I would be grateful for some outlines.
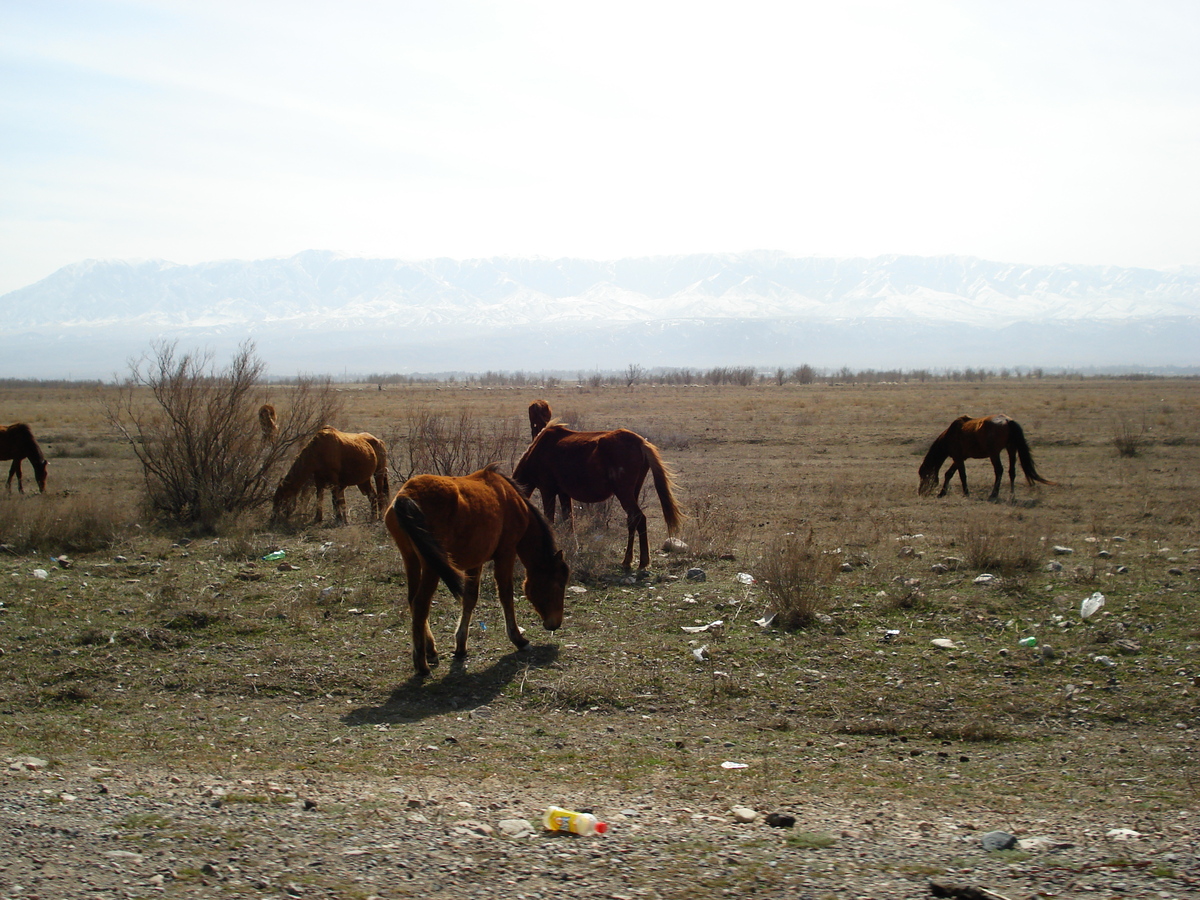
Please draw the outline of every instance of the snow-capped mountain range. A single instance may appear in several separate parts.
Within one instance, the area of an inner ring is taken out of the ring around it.
[[[573,259],[398,260],[350,258],[323,251],[307,251],[288,258],[179,265],[163,261],[85,261],[65,267],[39,282],[0,297],[0,377],[107,377],[162,338],[223,353],[250,337],[275,374],[439,371],[620,369],[630,363],[701,368],[718,365],[930,368],[972,366],[1200,366],[1200,268],[1171,271],[1089,266],[1024,266],[963,257],[797,258],[775,253],[672,256],[600,261]]]

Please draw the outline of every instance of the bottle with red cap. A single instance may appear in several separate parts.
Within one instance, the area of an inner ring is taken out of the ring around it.
[[[598,820],[594,815],[553,806],[548,808],[542,818],[542,824],[547,830],[559,832],[568,832],[581,835],[602,834],[606,832],[608,828],[606,823]]]

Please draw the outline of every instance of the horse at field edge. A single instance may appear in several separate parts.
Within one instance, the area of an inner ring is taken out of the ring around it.
[[[495,463],[468,476],[417,475],[405,481],[383,519],[402,556],[406,575],[408,603],[412,619],[413,663],[417,677],[426,677],[439,658],[428,618],[439,579],[461,601],[461,613],[455,633],[455,657],[465,657],[471,616],[477,603],[483,566],[490,559],[509,639],[520,651],[530,644],[516,621],[513,596],[515,559],[520,558],[526,572],[523,590],[548,631],[555,631],[562,624],[564,599],[570,572],[547,521],[512,479],[498,472]]]
[[[549,521],[554,522],[555,502],[559,501],[568,526],[573,529],[572,499],[584,503],[596,503],[615,496],[627,515],[628,540],[622,567],[627,570],[631,567],[635,531],[640,541],[639,569],[647,569],[649,552],[646,517],[638,502],[647,473],[651,473],[669,535],[677,534],[683,515],[673,495],[673,474],[663,461],[657,447],[641,436],[626,429],[603,432],[576,432],[557,422],[552,422],[541,430],[514,468],[513,478],[529,497],[535,489],[541,492],[544,511]]]
[[[277,437],[278,431],[278,423],[276,409],[272,404],[263,404],[258,411],[258,415],[260,426],[262,433],[262,439],[264,443],[271,443]]]
[[[531,440],[536,438],[542,429],[552,421],[552,414],[551,409],[547,401],[543,400],[536,400],[529,405],[528,414],[531,430]]]
[[[331,490],[336,521],[347,525],[345,488],[356,485],[370,501],[373,517],[377,519],[383,512],[389,493],[386,448],[382,442],[369,433],[346,433],[327,427],[318,431],[302,449],[274,493],[272,521],[277,521],[289,515],[297,497],[311,484],[315,486],[317,503],[314,523],[322,523],[324,491],[327,487]]]
[[[6,484],[7,490],[11,493],[11,484],[15,475],[19,492],[23,493],[23,485],[22,460],[29,459],[40,492],[45,492],[48,466],[48,461],[36,440],[29,425],[20,421],[7,426],[0,426],[0,460],[12,460]]]
[[[1007,449],[1009,460],[1010,495],[1015,496],[1016,461],[1018,457],[1028,485],[1034,486],[1035,482],[1052,486],[1056,483],[1046,480],[1037,473],[1030,449],[1021,426],[1014,420],[1003,414],[974,418],[965,415],[954,420],[946,430],[934,440],[919,468],[919,494],[923,496],[932,492],[939,480],[939,470],[948,456],[954,462],[946,472],[938,497],[945,497],[954,472],[958,472],[964,496],[969,496],[965,471],[965,460],[990,458],[995,472],[995,481],[989,500],[998,498],[1004,470],[1000,454]]]

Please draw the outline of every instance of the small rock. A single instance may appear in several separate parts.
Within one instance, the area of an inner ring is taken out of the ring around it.
[[[1049,561],[1046,566],[1046,570],[1052,572],[1061,572],[1063,569],[1063,564],[1055,560]]]
[[[982,573],[972,580],[974,584],[987,584],[993,582],[997,576],[989,573]]]
[[[1121,565],[1123,566],[1118,566],[1115,570],[1115,574],[1122,574],[1120,575],[1128,574],[1129,570],[1127,566]]]
[[[688,581],[697,582],[703,582],[707,580],[706,571],[698,567],[688,568],[685,577]]]
[[[473,820],[463,820],[455,823],[454,831],[460,834],[483,837],[490,837],[496,832],[491,826],[485,823]]]
[[[952,640],[943,638],[932,639],[930,644],[941,649],[951,650],[958,649],[958,644]]]
[[[1016,846],[1017,840],[1014,835],[1001,831],[990,831],[981,836],[981,845],[984,850],[988,852],[1008,850]]]
[[[730,812],[736,822],[745,824],[755,822],[758,818],[759,814],[754,810],[748,807],[742,806],[735,806],[731,808]]]
[[[1110,551],[1103,549],[1097,552],[1097,557],[1103,559],[1109,559],[1112,555]]]
[[[771,827],[782,828],[794,828],[795,824],[795,817],[790,815],[778,813],[770,813],[765,820],[767,825]]]
[[[1072,848],[1074,844],[1066,842],[1062,842],[1054,841],[1044,837],[1036,837],[1032,838],[1021,839],[1017,841],[1016,849],[1027,852],[1043,853]]]
[[[935,574],[945,574],[951,570],[947,565],[940,563],[936,563],[931,566],[931,571]]]
[[[1182,569],[1178,567],[1172,567],[1168,569],[1168,574],[1175,576],[1182,576],[1184,573]]]
[[[503,836],[511,838],[521,838],[530,836],[536,833],[534,826],[526,819],[510,818],[501,820],[498,824],[499,831]]]
[[[1119,639],[1114,642],[1114,646],[1124,654],[1133,655],[1141,652],[1141,645],[1133,640],[1125,639]]]
[[[1135,830],[1127,828],[1118,828],[1107,831],[1106,836],[1109,840],[1118,841],[1127,841],[1136,840],[1142,837],[1141,833]]]
[[[9,769],[16,771],[39,771],[48,767],[49,761],[32,756],[24,756],[11,759]]]
[[[1070,555],[1074,553],[1073,548],[1060,545],[1055,545],[1052,549],[1056,555]]]
[[[668,553],[687,552],[689,549],[688,545],[682,540],[676,537],[670,537],[665,540],[661,546],[662,551]]]

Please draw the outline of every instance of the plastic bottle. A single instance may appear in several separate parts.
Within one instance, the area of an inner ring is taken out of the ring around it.
[[[1019,639],[1018,644],[1023,647],[1030,648],[1037,646],[1037,639],[1035,635]]]
[[[553,806],[548,808],[542,818],[542,824],[548,831],[569,832],[581,835],[588,835],[593,833],[602,834],[606,832],[608,827],[606,823],[598,820],[593,814],[583,813]]]
[[[282,550],[278,550],[267,554],[261,558],[265,561],[275,561],[283,559],[286,555],[286,552]]]

